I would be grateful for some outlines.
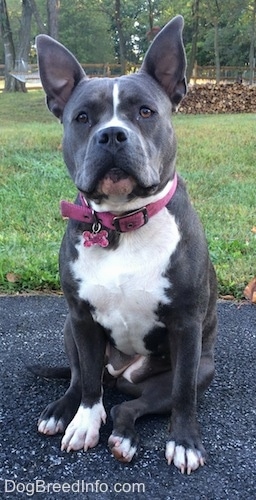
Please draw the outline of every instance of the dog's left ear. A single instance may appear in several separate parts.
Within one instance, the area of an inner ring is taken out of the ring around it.
[[[52,38],[46,35],[38,35],[36,38],[36,43],[39,67],[40,78],[47,97],[47,105],[52,113],[59,118],[61,118],[63,113],[64,108],[73,90],[81,79],[87,78],[81,66],[72,53],[61,44]]]
[[[174,18],[161,30],[153,41],[146,54],[142,65],[140,71],[148,73],[151,76],[159,83],[168,95],[172,103],[174,110],[185,95],[187,90],[186,79],[185,75],[186,69],[186,58],[182,38],[182,34],[184,23],[183,17],[179,15]]]

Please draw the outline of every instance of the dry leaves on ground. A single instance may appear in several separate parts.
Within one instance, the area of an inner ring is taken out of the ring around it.
[[[244,296],[253,303],[255,303],[256,305],[256,277],[254,277],[245,288],[244,291]]]

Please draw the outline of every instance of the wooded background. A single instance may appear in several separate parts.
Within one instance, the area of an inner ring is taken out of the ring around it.
[[[5,65],[5,91],[26,90],[25,83],[13,78],[9,73],[22,70],[26,72],[29,64],[36,63],[35,36],[40,33],[46,33],[52,36],[68,47],[82,63],[121,64],[121,74],[139,64],[152,39],[159,30],[170,18],[179,13],[185,17],[184,41],[188,59],[187,77],[189,81],[192,76],[194,66],[214,66],[216,82],[220,81],[220,66],[238,66],[244,68],[249,74],[249,83],[253,83],[255,66],[256,10],[256,0],[136,0],[0,0],[0,63]]]

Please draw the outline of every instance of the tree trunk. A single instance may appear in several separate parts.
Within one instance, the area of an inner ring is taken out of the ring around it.
[[[47,5],[48,25],[48,34],[52,37],[57,40],[58,38],[58,16],[60,4],[59,0],[47,0]]]
[[[215,58],[216,78],[216,83],[219,84],[220,80],[220,61],[219,42],[219,28],[217,16],[214,20],[214,48]]]
[[[200,0],[194,0],[192,7],[193,28],[192,43],[191,51],[188,63],[187,70],[187,78],[188,82],[189,82],[192,76],[194,66],[195,66],[197,50],[197,44],[199,25],[199,8]]]
[[[32,12],[29,0],[22,0],[22,13],[20,29],[19,40],[19,47],[17,55],[16,66],[18,71],[20,70],[22,76],[22,72],[25,80],[21,82],[21,90],[26,93],[26,81],[25,79],[28,72],[28,64],[30,48],[31,21],[32,17]]]
[[[3,40],[4,47],[5,61],[5,91],[10,92],[17,91],[21,89],[21,85],[19,81],[14,78],[10,73],[14,70],[15,62],[15,51],[9,19],[6,2],[6,0],[0,0],[0,33]]]
[[[121,73],[125,75],[126,69],[125,46],[125,44],[122,27],[121,16],[121,4],[120,0],[115,0],[115,16],[116,28],[118,33],[119,41],[119,51],[120,55]]]
[[[34,17],[36,23],[38,27],[40,33],[46,34],[46,30],[44,24],[42,20],[36,4],[35,0],[28,0],[30,7]]]
[[[151,33],[153,31],[154,19],[154,11],[152,3],[152,0],[148,0],[149,14],[149,28]]]
[[[251,39],[250,45],[249,62],[250,70],[249,77],[249,81],[250,85],[252,85],[254,81],[255,63],[255,33],[256,29],[255,25],[256,17],[256,0],[254,0],[253,7],[252,16],[252,20]]]

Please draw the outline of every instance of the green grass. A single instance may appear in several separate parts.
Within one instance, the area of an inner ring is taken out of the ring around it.
[[[176,132],[179,140],[178,169],[187,181],[190,195],[203,223],[208,241],[211,257],[217,272],[220,294],[233,294],[237,299],[241,297],[245,285],[256,273],[256,236],[252,229],[256,224],[256,194],[255,171],[256,158],[255,135],[256,119],[255,115],[239,115],[178,116],[175,120]]]
[[[72,200],[75,196],[75,189],[68,175],[62,159],[61,144],[62,128],[45,108],[43,91],[32,91],[26,94],[0,94],[1,122],[0,145],[0,179],[1,201],[0,226],[0,292],[5,293],[38,290],[59,290],[58,253],[60,242],[66,226],[59,213],[59,201],[63,198]],[[256,117],[251,115],[187,116],[177,115],[173,119],[178,139],[178,169],[187,182],[190,195],[204,225],[211,255],[217,272],[220,295],[232,294],[239,299],[245,286],[255,274],[256,246],[256,236],[251,230],[256,224],[255,201],[255,165],[256,161],[255,142]]]

